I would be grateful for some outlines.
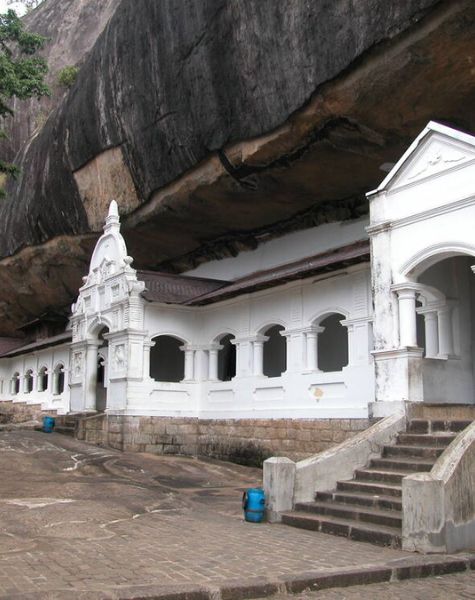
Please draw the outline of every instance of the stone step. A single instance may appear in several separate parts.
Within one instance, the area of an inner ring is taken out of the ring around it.
[[[407,471],[403,471],[388,469],[377,469],[368,468],[364,469],[357,469],[354,473],[354,481],[361,481],[378,482],[376,483],[384,482],[400,484],[403,478],[409,474]]]
[[[317,492],[315,496],[316,502],[321,501],[325,502],[329,501],[333,501],[350,505],[373,507],[375,508],[400,511],[402,508],[402,499],[395,496],[390,496],[361,492],[357,493],[345,492],[336,490],[331,492]]]
[[[391,527],[380,525],[373,525],[345,519],[338,519],[334,517],[324,517],[305,512],[292,511],[282,513],[282,523],[304,529],[346,537],[358,541],[362,541],[384,546],[400,547],[401,543],[401,533],[399,528]]]
[[[383,457],[397,457],[401,456],[425,458],[431,458],[436,459],[444,452],[445,448],[439,448],[434,446],[398,445],[393,446],[383,446]]]
[[[62,425],[59,425],[54,427],[54,432],[72,437],[76,436],[75,435],[75,428]]]
[[[445,404],[432,404],[425,401],[424,402],[412,404],[411,413],[413,419],[440,420],[475,420],[475,405],[449,403]]]
[[[329,516],[341,519],[356,521],[398,528],[402,527],[402,512],[365,507],[365,508],[332,501],[329,502],[319,502],[297,503],[293,510],[300,512],[307,512],[325,517]]]
[[[400,471],[407,471],[407,473],[423,472],[427,472],[431,470],[434,464],[436,459],[430,460],[413,457],[402,458],[402,457],[386,457],[382,458],[372,459],[370,462],[370,468],[375,468],[379,470],[388,470],[388,469]]]
[[[421,446],[446,447],[455,439],[456,435],[455,433],[420,434],[408,433],[400,433],[398,436],[398,443],[404,446],[411,445]]]
[[[337,491],[343,491],[353,493],[362,493],[379,495],[384,496],[402,497],[402,490],[401,485],[393,484],[385,484],[381,482],[360,481],[350,480],[348,481],[337,481]]]
[[[462,431],[467,427],[474,421],[470,420],[452,420],[448,421],[436,420],[432,420],[431,423],[431,431],[434,432],[449,432],[449,431],[458,433]]]
[[[413,419],[409,422],[407,430],[408,433],[424,433],[426,434],[436,432],[459,432],[463,430],[471,424],[471,420],[452,419],[446,420]]]

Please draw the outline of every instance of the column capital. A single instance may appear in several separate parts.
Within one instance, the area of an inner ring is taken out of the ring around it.
[[[419,291],[416,287],[409,286],[409,287],[402,284],[398,284],[398,286],[392,286],[392,291],[396,293],[399,300],[408,299],[415,299],[416,295]]]
[[[268,336],[265,336],[261,334],[257,334],[255,335],[245,336],[231,340],[230,341],[233,345],[237,345],[245,343],[264,342],[268,340]]]
[[[95,349],[97,350],[101,344],[101,343],[99,340],[95,339],[87,339],[85,343],[87,349]]]

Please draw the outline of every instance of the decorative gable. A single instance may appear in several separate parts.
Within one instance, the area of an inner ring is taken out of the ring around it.
[[[120,232],[120,224],[117,203],[112,200],[104,229],[104,233],[99,239],[95,247],[91,260],[88,275],[83,278],[84,285],[80,288],[77,302],[73,304],[71,322],[73,330],[73,342],[87,336],[87,331],[102,323],[106,325],[110,332],[119,330],[129,326],[140,327],[142,319],[141,305],[139,297],[144,288],[144,282],[138,281],[136,272],[131,266],[133,259],[127,255],[127,250],[125,242]],[[129,308],[132,303],[135,308],[135,312]]]
[[[369,192],[368,197],[383,191],[391,192],[406,186],[416,184],[422,181],[460,167],[475,161],[475,137],[435,122],[430,122],[408,149],[376,190]]]

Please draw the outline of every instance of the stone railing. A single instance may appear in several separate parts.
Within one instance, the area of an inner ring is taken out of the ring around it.
[[[351,438],[335,446],[316,455],[296,463],[287,458],[274,457],[264,461],[263,483],[267,499],[268,518],[272,521],[278,521],[280,512],[293,509],[294,503],[312,501],[317,491],[326,491],[334,489],[338,480],[347,480],[352,479],[355,470],[366,466],[372,457],[379,455],[383,446],[393,442],[398,433],[406,429],[406,414],[399,413],[385,418]]]
[[[403,517],[402,544],[404,550],[423,552],[452,552],[475,547],[475,420],[471,425],[461,432],[437,461],[430,472],[413,474],[403,478],[402,485]]]

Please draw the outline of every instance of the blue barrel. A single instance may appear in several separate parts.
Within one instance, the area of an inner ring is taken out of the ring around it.
[[[251,488],[243,493],[242,504],[246,521],[257,523],[262,522],[264,518],[265,508],[265,496],[264,491],[260,488]]]
[[[43,418],[43,432],[47,433],[51,433],[53,431],[55,424],[55,420],[53,417],[45,416]]]

